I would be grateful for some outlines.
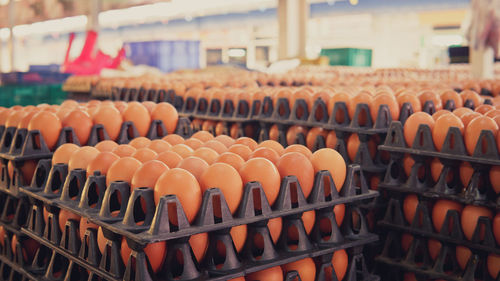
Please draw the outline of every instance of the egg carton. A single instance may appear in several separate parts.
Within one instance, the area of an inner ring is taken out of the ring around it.
[[[233,100],[227,99],[223,100],[217,99],[213,99],[209,101],[203,97],[196,100],[189,96],[183,103],[182,109],[180,110],[181,114],[188,115],[191,117],[209,120],[240,122],[245,122],[252,121],[260,114],[261,100],[254,100],[251,105],[245,100],[240,100],[235,104]]]
[[[443,224],[439,232],[435,231],[432,223],[431,212],[428,206],[428,201],[422,201],[418,204],[415,215],[412,222],[408,223],[405,219],[403,213],[403,199],[390,198],[385,216],[378,224],[381,227],[395,231],[410,233],[415,236],[431,238],[448,243],[452,244],[465,246],[471,249],[478,251],[500,255],[500,245],[497,245],[493,232],[492,221],[487,217],[480,217],[474,230],[471,240],[468,240],[463,233],[461,225],[460,214],[454,210],[448,210],[445,217]]]
[[[19,187],[30,185],[30,182],[25,182],[23,175],[22,167],[26,161],[33,160],[38,162],[52,158],[53,151],[49,150],[45,143],[43,137],[38,130],[27,131],[26,129],[18,129],[12,141],[9,152],[2,153],[0,149],[0,191],[1,191],[17,196],[19,192]],[[128,143],[133,139],[140,136],[133,122],[127,121],[122,124],[119,135],[116,142],[120,144],[124,144]],[[110,139],[105,129],[101,124],[93,125],[87,145],[92,146],[101,141]],[[147,138],[154,139],[158,139],[168,134],[166,128],[161,120],[153,120],[148,131]],[[62,130],[57,143],[56,148],[66,143],[72,143],[80,145],[78,139],[75,134],[73,128],[67,127]],[[180,118],[175,133],[188,138],[192,133],[189,120],[185,118]],[[41,182],[45,181],[48,176],[48,171],[44,174],[38,173],[32,177],[32,181]],[[14,166],[12,179],[8,172],[8,164],[11,160]],[[5,133],[0,143],[0,147],[5,147],[4,143],[8,140]]]
[[[468,204],[482,205],[491,208],[500,209],[500,198],[494,191],[490,181],[489,172],[492,167],[500,165],[500,157],[498,153],[496,141],[491,131],[483,130],[480,135],[472,157],[468,155],[462,135],[458,128],[451,127],[447,134],[441,151],[436,151],[429,126],[422,124],[418,128],[413,147],[408,147],[404,138],[401,122],[392,122],[384,144],[379,146],[380,150],[388,151],[391,157],[384,180],[379,186],[389,191],[414,192],[430,198],[444,198]],[[473,174],[467,186],[462,185],[459,168],[462,162],[468,162],[474,170]],[[432,180],[429,161],[437,157],[444,166],[437,182]],[[408,178],[403,169],[403,157],[408,154],[415,160]],[[419,177],[419,173],[425,169],[424,177]]]
[[[402,274],[409,273],[414,273],[417,281],[430,280],[473,281],[477,280],[492,281],[496,281],[500,280],[500,274],[495,278],[491,277],[487,269],[487,255],[483,252],[475,252],[474,249],[464,269],[461,268],[457,260],[455,250],[455,245],[444,241],[441,242],[441,247],[435,260],[432,259],[429,254],[429,247],[426,238],[414,236],[407,253],[402,249],[401,242],[401,233],[390,231],[387,235],[384,244],[384,248],[380,255],[375,259],[378,264],[377,272],[381,272],[381,278],[388,280],[405,280]]]
[[[363,275],[363,280],[379,280],[376,276],[369,274],[366,268],[362,254],[363,245],[375,241],[376,237],[366,231],[364,219],[361,215],[360,228],[354,231],[351,220],[345,229],[352,229],[344,237],[353,236],[363,237],[363,240],[356,241],[349,239],[328,245],[322,245],[312,242],[305,232],[299,215],[292,218],[284,218],[284,226],[293,227],[298,226],[298,237],[293,251],[287,244],[287,232],[283,229],[281,238],[275,246],[272,242],[266,221],[248,225],[249,237],[241,253],[237,254],[228,228],[227,230],[210,232],[209,246],[203,262],[198,264],[188,241],[189,237],[185,237],[169,241],[168,248],[164,265],[157,274],[168,280],[227,280],[257,271],[310,257],[316,259],[318,272],[317,281],[325,280],[324,269],[331,266],[332,255],[334,251],[342,249],[349,249],[351,259],[345,280],[356,281]],[[83,243],[78,246],[79,240],[77,221],[68,220],[60,245],[55,245],[44,236],[40,236],[26,229],[22,230],[31,237],[68,259],[107,280],[155,280],[155,276],[151,274],[152,270],[145,254],[141,248],[134,248],[135,242],[126,240],[133,249],[127,263],[123,263],[120,253],[121,235],[104,230],[104,235],[107,239],[105,249],[102,256],[97,246],[97,231],[89,228],[84,235]],[[257,235],[263,236],[263,247],[261,252],[256,253],[252,237]],[[219,247],[224,247],[224,256],[219,253]],[[329,280],[337,280],[334,274]],[[182,256],[182,264],[179,263],[179,256]],[[342,236],[335,234],[337,240]],[[354,208],[353,212],[360,211]]]

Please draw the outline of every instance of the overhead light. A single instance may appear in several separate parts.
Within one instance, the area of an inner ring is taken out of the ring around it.
[[[246,54],[246,50],[244,49],[229,49],[228,52],[228,56],[231,57],[244,57]]]
[[[359,1],[360,0],[349,0],[349,3],[352,5],[357,5]]]
[[[84,14],[79,16],[69,17],[59,19],[37,22],[32,24],[20,25],[14,26],[13,31],[15,37],[22,37],[30,35],[36,35],[60,33],[76,31],[85,30],[87,24],[88,18]]]

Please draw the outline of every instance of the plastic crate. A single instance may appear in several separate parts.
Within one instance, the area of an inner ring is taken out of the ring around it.
[[[328,57],[330,61],[329,64],[332,65],[357,66],[371,66],[372,60],[372,49],[343,48],[336,48],[334,49],[322,49],[320,55],[320,56],[324,56]]]
[[[48,84],[46,85],[8,85],[0,87],[0,106],[9,107],[15,105],[36,105],[42,103],[59,104],[66,99],[67,93],[63,91],[61,84]]]

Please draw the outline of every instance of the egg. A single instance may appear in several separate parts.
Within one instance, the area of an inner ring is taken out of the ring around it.
[[[97,230],[98,228],[99,227],[95,224],[90,222],[87,218],[83,217],[81,217],[79,225],[79,232],[82,243],[89,243],[84,241],[83,241],[85,237],[85,233],[89,228]]]
[[[5,123],[5,126],[6,128],[11,127],[17,128],[19,124],[22,120],[28,113],[20,110],[21,111],[13,111],[8,117]]]
[[[219,156],[219,155],[214,149],[207,147],[202,147],[193,152],[193,156],[199,157],[200,158],[204,160],[210,165],[214,163]]]
[[[414,239],[412,235],[405,233],[404,232],[401,236],[401,246],[404,252],[407,253],[411,245],[412,244]]]
[[[143,250],[147,257],[153,271],[153,272],[157,273],[161,268],[166,257],[166,252],[167,248],[165,240],[160,242],[151,243],[146,246]],[[121,256],[124,263],[126,266],[132,250],[129,248],[125,238],[122,238],[121,247]]]
[[[483,101],[479,94],[471,90],[465,90],[460,93],[460,95],[464,103],[464,105],[467,100],[471,100],[473,102],[473,106],[476,107],[482,104],[483,102]]]
[[[72,153],[70,159],[68,163],[68,171],[70,171],[76,169],[81,169],[86,170],[88,165],[100,152],[96,148],[88,146],[85,146],[80,148]]]
[[[418,197],[414,194],[410,194],[405,197],[405,198],[403,202],[403,209],[405,218],[407,222],[411,225],[412,223],[417,210],[417,207],[419,203],[419,201]]]
[[[132,139],[128,144],[137,149],[148,147],[151,142],[151,140],[145,137],[139,137]]]
[[[185,170],[189,172],[194,175],[197,180],[201,183],[201,177],[205,171],[209,168],[209,164],[204,160],[201,158],[193,156],[191,156],[181,160],[177,166],[177,167]]]
[[[441,251],[442,245],[438,240],[433,239],[429,239],[427,245],[428,243],[428,246],[429,254],[432,259],[432,260],[436,260],[436,259]]]
[[[122,157],[127,157],[131,156],[137,151],[133,146],[126,144],[121,144],[111,150],[111,152],[116,154],[117,156]]]
[[[284,150],[283,146],[279,143],[275,141],[271,140],[267,140],[262,142],[257,146],[258,148],[262,147],[266,147],[270,148],[274,150],[280,155],[282,155],[284,151]]]
[[[151,124],[151,117],[146,107],[142,104],[138,102],[129,102],[127,107],[122,115],[124,122],[128,121],[132,121],[137,130],[140,136],[146,136],[148,132],[149,128]]]
[[[92,129],[93,123],[92,119],[89,114],[84,111],[80,110],[73,110],[66,115],[62,120],[62,127],[72,127],[81,145],[86,145],[87,143]]]
[[[131,188],[132,190],[136,188],[143,187],[147,187],[153,189],[158,179],[165,171],[169,169],[167,165],[160,161],[156,160],[149,160],[151,161],[144,162],[144,164],[136,170],[131,180]]]
[[[238,171],[239,171],[240,167],[244,165],[245,161],[242,157],[237,154],[230,152],[226,152],[219,155],[215,162],[218,163],[225,163],[230,165]]]
[[[326,139],[328,133],[329,132],[320,127],[312,127],[308,132],[306,138],[306,143],[307,147],[311,150],[313,150],[318,136],[320,136],[324,139]]]
[[[228,148],[235,143],[235,141],[232,137],[225,135],[219,135],[213,139],[223,144]]]
[[[440,110],[444,107],[443,106],[440,96],[435,93],[432,91],[422,91],[418,96],[422,106],[423,108],[427,101],[432,101],[434,105],[436,111]]]
[[[50,150],[54,149],[60,134],[62,127],[61,122],[57,116],[50,112],[42,111],[35,114],[30,121],[28,125],[28,130],[30,131],[35,130],[39,130],[47,146]]]
[[[480,116],[472,120],[467,126],[465,130],[464,136],[467,152],[471,155],[473,154],[481,133],[484,130],[488,130],[492,132],[493,136],[496,136],[499,128],[495,121],[488,117],[484,116]]]
[[[472,113],[473,111],[469,108],[465,107],[462,107],[455,109],[452,113],[456,115],[456,116],[460,118],[464,115],[468,113]]]
[[[105,140],[100,142],[95,145],[95,148],[102,152],[111,152],[112,150],[118,146],[119,145],[115,142],[111,140]]]
[[[292,271],[297,271],[299,274],[302,281],[313,281],[315,280],[316,272],[316,267],[314,261],[310,258],[306,258],[304,259],[282,265],[282,267],[285,273]]]
[[[297,152],[301,153],[309,159],[312,157],[312,152],[305,146],[297,144],[292,144],[294,145],[291,145],[286,148],[285,147],[284,153],[293,152]]]
[[[22,258],[26,263],[30,264],[38,250],[40,246],[38,242],[31,238],[26,238],[21,241]],[[12,237],[11,245],[14,256],[15,258],[17,255],[17,248],[18,240],[17,235],[14,234]]]
[[[456,251],[456,255],[457,263],[459,264],[460,268],[465,269],[472,253],[468,248],[463,246],[457,245],[455,251]]]
[[[270,205],[273,205],[278,196],[280,188],[280,176],[279,172],[275,166],[272,162],[264,158],[254,158],[249,160],[240,168],[239,172],[243,181],[243,184],[253,181],[257,181],[261,184]]]
[[[148,146],[147,147],[157,153],[161,153],[162,152],[167,151],[172,147],[169,143],[165,141],[160,139],[155,139],[157,140],[152,140]]]
[[[258,145],[256,141],[248,137],[241,137],[237,139],[236,140],[234,144],[241,144],[246,146],[252,151],[257,148]]]
[[[436,147],[439,152],[441,150],[448,132],[449,128],[453,127],[457,127],[462,135],[464,130],[464,125],[460,119],[456,116],[450,113],[450,114],[443,115],[436,120],[434,126],[432,130],[432,136]]]
[[[400,109],[398,103],[394,97],[392,95],[388,94],[382,94],[384,95],[379,95],[373,98],[373,100],[369,105],[371,117],[373,122],[375,123],[377,119],[380,106],[383,105],[387,105],[389,110],[389,114],[391,115],[392,120],[398,120],[399,118]]]
[[[204,143],[200,140],[195,138],[190,138],[184,142],[184,144],[190,147],[194,150],[198,149],[199,148],[203,147]]]
[[[433,119],[436,120],[443,115],[448,114],[452,113],[451,112],[447,110],[443,109],[442,110],[436,111],[432,116]]]
[[[328,170],[330,173],[335,184],[337,191],[341,190],[345,180],[346,176],[346,165],[344,160],[340,154],[336,151],[332,149],[328,148],[324,148],[314,152],[310,160],[314,168],[315,173],[316,173],[322,170]]]
[[[348,111],[350,119],[353,121],[356,110],[358,104],[365,104],[369,106],[373,101],[373,98],[369,93],[365,92],[361,92],[355,96],[351,99],[351,101],[348,106]],[[363,110],[359,112],[358,119],[358,125],[363,126],[365,126],[367,121],[368,112],[367,112]]]
[[[435,124],[435,120],[430,115],[425,112],[418,112],[411,115],[406,121],[404,125],[404,129],[403,131],[405,140],[408,146],[408,147],[412,147],[419,127],[422,123],[428,125],[432,132]]]
[[[27,113],[18,124],[18,128],[22,128],[27,129],[30,121],[31,121],[32,117],[39,112],[38,108]]]
[[[499,276],[500,270],[500,255],[494,254],[490,254],[487,259],[487,265],[488,271],[491,277],[496,278]]]
[[[279,154],[274,150],[270,148],[266,147],[261,147],[256,149],[250,154],[250,158],[255,158],[259,157],[268,159],[270,161],[274,164],[276,165],[276,164],[280,158]]]
[[[483,105],[476,106],[474,111],[480,113],[482,115],[486,114],[488,111],[495,110],[495,107],[491,105],[485,104],[481,104]]]
[[[201,140],[202,142],[206,142],[210,140],[214,139],[214,136],[208,132],[206,131],[198,131],[192,135],[192,138],[195,138]]]
[[[290,152],[281,156],[277,162],[276,165],[280,174],[281,178],[292,175],[297,177],[299,183],[303,193],[306,198],[307,198],[312,190],[314,181],[314,169],[310,161],[307,157],[300,153],[296,152]]]
[[[277,266],[269,268],[263,270],[251,273],[245,276],[245,280],[248,281],[260,281],[264,280],[269,281],[283,281],[283,274],[282,270],[280,266]]]
[[[420,101],[417,96],[411,93],[404,93],[400,95],[396,97],[396,99],[400,108],[406,103],[407,103],[411,104],[413,112],[415,113],[417,112],[421,112],[422,108],[421,102]]]
[[[158,103],[153,109],[151,113],[151,119],[154,120],[161,120],[165,126],[167,130],[168,134],[170,134],[174,133],[176,129],[179,116],[175,107],[168,103],[162,102],[163,103]]]
[[[456,210],[459,214],[462,212],[463,206],[459,203],[453,201],[447,200],[439,200],[434,203],[434,205],[432,211],[432,219],[433,225],[437,232],[440,232],[446,217],[447,212],[450,210]]]
[[[235,247],[237,252],[241,251],[245,243],[247,235],[247,225],[240,225],[238,226],[232,227],[230,233]]]
[[[183,169],[177,168],[169,169],[161,175],[156,184],[154,190],[154,196],[156,204],[158,204],[161,197],[170,194],[176,195],[183,208],[187,218],[190,223],[194,220],[200,208],[202,199],[202,194],[199,183],[191,173]],[[170,222],[176,222],[176,217],[170,217]],[[172,210],[171,209],[170,215],[177,213]],[[169,206],[169,208],[173,208],[175,206]]]
[[[493,217],[492,211],[485,207],[471,205],[467,205],[463,209],[461,213],[461,224],[463,232],[467,239],[471,240],[476,229],[479,217],[486,217],[491,220]],[[480,239],[484,239],[485,230],[483,225],[480,232]]]
[[[342,281],[344,279],[346,272],[347,274],[348,262],[348,256],[346,251],[342,249],[343,250],[338,250],[334,252],[332,258],[331,262],[336,275],[338,281]],[[328,277],[332,275],[328,272],[329,268],[328,269],[327,267],[325,277],[327,278],[324,280],[330,280]]]
[[[53,155],[52,160],[52,165],[54,165],[60,163],[68,164],[72,154],[76,151],[80,149],[80,147],[74,144],[70,143],[66,143],[57,148]]]
[[[493,220],[493,229],[494,235],[498,245],[500,245],[500,213],[497,213],[494,219]]]
[[[243,144],[241,144],[235,143],[235,144],[231,146],[228,150],[230,152],[237,154],[243,158],[246,162],[249,159],[252,152],[252,150],[247,146]]]
[[[159,153],[156,158],[155,160],[158,160],[162,162],[168,166],[169,168],[173,168],[177,167],[178,163],[180,163],[181,162],[183,158],[178,154],[172,151],[164,151],[166,152]]]
[[[212,149],[218,153],[219,154],[226,152],[228,149],[225,145],[220,142],[219,142],[215,140],[210,140],[206,142],[205,142],[203,146],[203,147],[207,147]]]
[[[208,233],[199,233],[191,236],[189,240],[190,245],[197,260],[199,262],[202,260],[206,253],[208,245],[208,241],[209,237],[208,238]]]
[[[348,139],[347,144],[347,150],[349,158],[351,161],[355,161],[356,156],[358,152],[360,144],[359,136],[356,134],[351,134]],[[371,159],[374,159],[376,152],[376,147],[377,147],[373,139],[371,139],[367,142],[368,148],[368,149]]]
[[[193,155],[194,151],[188,146],[184,144],[177,144],[172,146],[171,151],[172,151],[178,154],[182,157],[185,158]]]
[[[298,134],[302,133],[305,136],[303,137],[307,136],[307,134],[308,130],[304,127],[302,126],[294,125],[289,128],[288,129],[286,135],[286,140],[288,145],[292,145],[295,144]]]
[[[270,140],[277,141],[279,136],[279,133],[278,126],[275,124],[270,127],[268,135]]]
[[[440,95],[441,100],[443,105],[446,105],[446,102],[450,100],[452,100],[454,103],[456,109],[463,107],[463,101],[461,97],[456,91],[452,90],[444,90]]]
[[[351,105],[351,97],[349,94],[345,93],[335,93],[332,97],[328,102],[328,110],[329,114],[333,114],[335,103],[339,102],[343,102],[345,103],[348,110],[349,112]],[[342,123],[345,121],[344,118],[344,112],[341,111],[343,110],[339,110],[336,115],[335,119],[337,123]],[[355,112],[351,113],[354,114],[354,113]]]
[[[152,160],[156,158],[158,154],[154,151],[148,148],[144,147],[144,148],[137,149],[131,156],[137,159],[143,163]]]
[[[243,194],[243,183],[242,178],[236,169],[229,165],[224,163],[216,163],[211,165],[203,174],[201,177],[200,183],[202,192],[205,192],[207,189],[215,187],[219,188],[223,193],[228,205],[230,211],[234,214],[238,208],[240,202]],[[215,210],[220,210],[220,206],[218,209],[215,205]]]
[[[80,216],[70,211],[63,209],[61,209],[59,213],[59,225],[61,232],[65,233],[64,232],[65,230],[65,226],[68,220],[71,220],[79,222],[81,218]]]
[[[93,120],[94,124],[102,124],[107,133],[111,140],[116,140],[119,135],[123,121],[121,113],[115,108],[111,106],[103,106],[99,107],[93,116]]]
[[[171,134],[162,138],[162,140],[167,141],[170,145],[175,146],[173,145],[181,144],[185,142],[184,138],[183,138],[180,136],[175,134]]]
[[[117,181],[122,181],[126,182],[130,184],[133,176],[136,171],[142,166],[142,163],[138,160],[132,157],[123,157],[118,160],[114,161],[109,168],[107,174],[106,179],[106,183],[108,187],[112,182]]]

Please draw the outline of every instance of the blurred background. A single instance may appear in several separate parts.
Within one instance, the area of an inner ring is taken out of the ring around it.
[[[465,36],[471,17],[469,0],[248,0],[175,0],[167,1],[115,0],[0,0],[0,68],[2,72],[25,71],[41,66],[59,67],[64,63],[71,33],[75,36],[69,52],[69,60],[81,54],[87,35],[86,31],[93,30],[98,34],[95,49],[111,57],[116,57],[122,48],[129,63],[153,66],[164,72],[190,68],[200,68],[222,64],[230,64],[252,69],[263,70],[278,59],[299,58],[305,63],[381,67],[409,67],[432,68],[458,63],[468,62],[468,41]]]

